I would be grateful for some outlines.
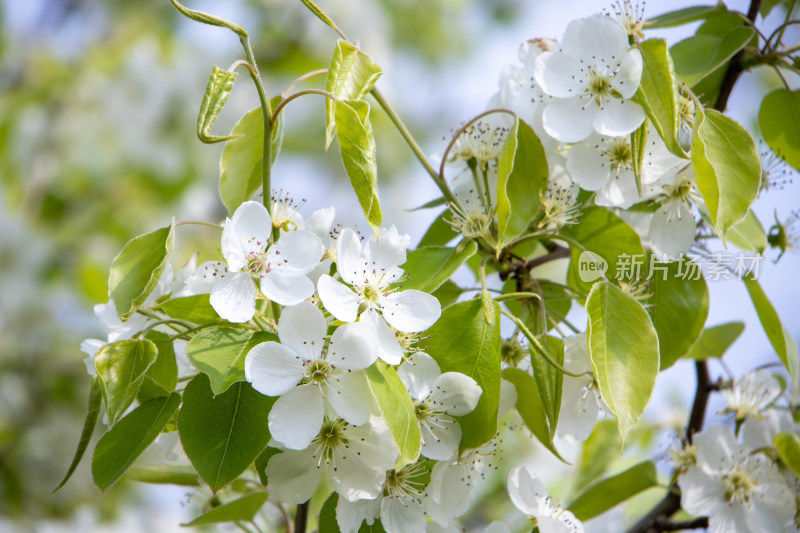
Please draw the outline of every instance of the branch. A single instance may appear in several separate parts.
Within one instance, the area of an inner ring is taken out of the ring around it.
[[[307,521],[309,509],[309,502],[307,501],[304,503],[298,504],[296,508],[295,520],[294,525],[294,533],[306,533]]]
[[[745,50],[740,50],[732,59],[729,65],[722,83],[718,97],[714,107],[717,111],[724,111],[733,88],[739,76],[744,71],[743,62],[745,54]],[[747,18],[753,26],[763,0],[752,0],[748,9]]]

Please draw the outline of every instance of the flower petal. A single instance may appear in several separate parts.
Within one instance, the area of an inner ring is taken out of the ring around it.
[[[326,359],[340,370],[359,370],[369,367],[377,358],[377,340],[374,331],[364,323],[355,322],[344,324],[337,328],[332,335],[328,348]]]
[[[395,334],[388,325],[384,319],[375,310],[368,309],[360,315],[359,322],[365,323],[376,333],[378,346],[378,357],[387,363],[392,365],[396,365],[400,363],[402,359],[403,351]]]
[[[268,477],[268,488],[270,499],[289,505],[294,505],[305,502],[312,497],[319,483],[322,472],[317,460],[313,456],[313,450],[306,449],[301,451],[295,451],[289,450],[272,456],[267,464],[266,473]]]
[[[430,400],[437,410],[441,411],[453,416],[463,416],[473,411],[477,405],[483,391],[473,378],[458,372],[447,372],[436,378]]]
[[[263,250],[269,241],[272,224],[270,216],[267,210],[262,204],[252,201],[248,201],[241,204],[236,210],[232,218],[227,221],[224,227],[221,242],[221,250],[231,272],[237,272],[246,266],[246,257],[248,253]]]
[[[296,305],[287,307],[283,311],[278,322],[278,334],[281,343],[296,354],[301,356],[306,360],[315,360],[319,357],[324,346],[324,342],[327,331],[327,323],[321,311],[312,303],[305,301]]]
[[[251,383],[254,389],[268,396],[279,396],[294,388],[300,381],[303,375],[303,361],[298,357],[297,353],[278,343],[271,341],[258,344],[252,348],[245,358],[244,369],[247,381]]]
[[[523,513],[529,516],[537,516],[539,513],[539,500],[547,498],[547,491],[541,482],[527,466],[515,466],[510,470],[507,480],[507,486],[509,497],[517,508]]]
[[[586,388],[591,385],[592,379],[586,376],[579,378],[564,376],[560,413],[556,432],[559,437],[569,442],[582,442],[589,436],[597,421],[599,410],[599,406],[593,391]]]
[[[432,470],[429,492],[433,496],[429,499],[427,507],[428,515],[442,527],[448,527],[455,518],[465,513],[471,505],[471,494],[474,484],[468,482],[465,478],[462,466],[455,462],[441,461],[435,464]]]
[[[453,418],[447,415],[434,415],[433,417],[420,421],[420,426],[422,438],[421,454],[430,459],[439,460],[447,460],[453,458],[457,452],[461,438],[462,433],[459,423]]]
[[[255,302],[257,290],[249,272],[230,272],[213,285],[210,295],[210,304],[220,317],[231,322],[241,323],[249,321],[255,313]]]
[[[384,497],[381,502],[380,510],[381,524],[387,532],[394,533],[417,533],[425,531],[426,527],[426,521],[424,508],[420,500],[410,499],[401,500],[400,498],[392,497]]]
[[[352,285],[358,279],[360,274],[364,268],[364,261],[362,258],[362,248],[360,240],[354,231],[350,228],[344,228],[338,238],[337,247],[337,270],[342,279],[347,283]]]
[[[618,91],[623,98],[632,98],[636,92],[640,83],[642,74],[643,64],[641,53],[639,50],[634,48],[629,51],[624,57],[619,71],[612,80],[612,85],[614,89]]]
[[[393,467],[399,452],[382,420],[376,417],[370,417],[370,421],[360,426],[346,426],[344,431],[346,439],[351,443],[347,446],[338,446],[334,449],[332,463],[329,468],[329,474],[334,490],[347,500],[354,501],[361,499],[374,499],[382,492],[385,478],[385,471]]]
[[[535,61],[534,75],[536,82],[547,95],[559,98],[570,98],[578,96],[583,92],[582,79],[584,77],[582,64],[575,57],[559,52],[547,52],[540,55]]]
[[[366,520],[367,525],[372,525],[380,513],[380,506],[381,498],[371,499],[364,499],[351,502],[343,498],[339,498],[337,503],[336,512],[337,522],[341,533],[357,533],[361,526],[362,522]]]
[[[333,279],[330,275],[324,274],[318,279],[317,288],[321,300],[326,309],[337,319],[346,322],[354,322],[358,315],[358,309],[361,299],[354,291],[342,283]]]
[[[366,254],[378,270],[388,270],[403,264],[406,260],[406,251],[410,244],[410,236],[407,234],[400,234],[393,224],[390,228],[382,228],[380,235],[380,241],[373,236],[369,240],[365,248]]]
[[[353,425],[360,425],[367,422],[374,405],[374,399],[363,372],[350,372],[331,376],[326,382],[327,391],[326,398],[338,416]]]
[[[383,317],[391,326],[402,332],[411,333],[423,331],[430,327],[441,316],[441,304],[437,298],[424,292],[412,289],[393,293],[385,297],[381,303]]]
[[[308,231],[302,230],[297,230],[284,233],[278,242],[270,249],[272,261],[283,263],[277,268],[290,268],[302,273],[307,273],[314,269],[320,261],[324,250],[322,243],[319,237]]]
[[[545,108],[542,115],[543,126],[547,134],[561,142],[570,143],[581,141],[590,135],[594,131],[593,122],[594,118],[599,109],[597,105],[583,98],[571,98],[567,99],[553,99]]]
[[[397,371],[398,376],[401,380],[408,390],[411,398],[418,401],[423,400],[429,397],[433,391],[434,384],[441,374],[439,366],[433,358],[422,352],[417,352],[412,355],[404,362],[400,366]]]
[[[696,223],[691,211],[682,201],[678,201],[678,206],[667,204],[661,206],[654,214],[650,226],[649,240],[653,251],[658,261],[675,261],[683,254],[687,253],[694,242],[696,231]]]
[[[269,414],[269,427],[272,437],[289,449],[302,450],[309,446],[319,432],[324,420],[324,409],[322,397],[318,388],[310,384],[295,387],[280,397],[273,406]]]
[[[609,207],[618,207],[626,209],[637,203],[646,199],[650,196],[646,190],[640,196],[633,172],[626,169],[619,169],[617,176],[612,176],[596,195],[595,202],[597,205]]]
[[[335,211],[334,207],[328,207],[314,211],[309,219],[304,222],[303,228],[319,237],[323,244],[328,241],[335,216]]]
[[[630,47],[626,30],[612,17],[599,14],[590,17],[573,20],[567,27],[561,43],[562,51],[590,64],[598,63],[613,67],[621,60]]]
[[[617,137],[630,134],[640,126],[644,122],[645,114],[643,110],[639,104],[628,100],[622,100],[611,98],[605,101],[593,119],[593,127],[599,134]]]
[[[610,178],[611,165],[600,149],[593,146],[588,146],[585,144],[575,144],[567,153],[567,161],[566,165],[574,181],[582,188],[589,191],[598,191],[607,183]]]
[[[285,306],[290,306],[295,305],[310,297],[314,294],[314,285],[311,281],[305,274],[277,269],[279,270],[273,270],[265,274],[260,283],[261,292],[271,300]]]

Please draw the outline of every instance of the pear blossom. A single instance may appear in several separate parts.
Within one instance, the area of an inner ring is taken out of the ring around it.
[[[477,174],[473,169],[465,168],[452,179],[452,189],[459,205],[451,206],[451,214],[452,218],[451,227],[466,238],[471,239],[483,238],[493,245],[495,240],[492,230],[494,215],[489,193],[483,189],[496,190],[497,184],[497,166],[491,166],[484,170],[486,179],[484,184],[479,184]]]
[[[363,373],[358,371],[370,366],[377,358],[374,333],[368,326],[360,323],[343,324],[334,331],[326,348],[327,323],[321,311],[312,303],[305,301],[297,305],[285,308],[278,322],[278,335],[281,342],[268,341],[254,346],[247,355],[245,361],[245,376],[257,391],[269,396],[280,396],[269,413],[269,426],[272,437],[288,449],[301,450],[307,448],[323,425],[327,405],[349,424],[358,425],[367,422],[372,406],[372,396]]]
[[[549,497],[543,484],[533,473],[528,466],[515,466],[510,470],[507,480],[507,488],[510,499],[519,510],[534,520],[539,529],[540,533],[583,533],[584,529],[582,523],[570,512]]]
[[[744,375],[734,381],[731,387],[722,389],[721,393],[727,404],[726,408],[721,412],[735,414],[737,422],[741,422],[750,417],[759,418],[762,412],[781,395],[783,387],[773,374],[765,370],[757,370]]]
[[[497,112],[487,114],[466,127],[456,141],[452,150],[454,157],[467,161],[475,157],[481,167],[485,167],[491,161],[496,160],[499,156],[507,135],[514,123],[514,116],[504,112]]]
[[[659,261],[673,261],[688,252],[695,240],[696,232],[696,222],[691,207],[695,205],[703,205],[703,200],[697,188],[691,167],[687,165],[674,176],[668,175],[664,176],[656,186],[656,190],[661,189],[654,201],[661,204],[651,219],[648,238],[654,254]]]
[[[417,290],[397,290],[389,287],[403,275],[403,270],[398,267],[406,261],[406,249],[410,242],[409,235],[400,235],[395,227],[381,230],[380,242],[373,236],[364,246],[351,228],[343,229],[337,242],[337,268],[341,282],[324,273],[318,280],[318,293],[325,308],[337,319],[346,322],[353,322],[358,318],[376,331],[378,341],[379,357],[391,365],[401,363],[402,349],[391,327],[403,333],[414,333],[427,330],[441,315],[441,305],[434,296]]]
[[[227,219],[223,231],[221,244],[222,252],[227,264],[225,268],[218,270],[210,294],[210,303],[220,317],[233,322],[247,322],[253,317],[258,289],[271,300],[283,305],[294,305],[312,296],[314,292],[314,284],[307,276],[318,264],[323,252],[322,244],[318,237],[305,230],[285,232],[277,244],[271,245],[272,219],[264,206],[254,201],[241,203],[231,218]]]
[[[752,449],[771,448],[773,445],[773,439],[779,433],[784,433],[800,435],[800,423],[795,421],[790,410],[771,408],[767,408],[760,413],[758,417],[752,416],[747,417],[742,425],[741,434],[743,444]]]
[[[546,188],[540,191],[539,196],[544,215],[538,226],[550,231],[557,231],[563,226],[577,223],[579,215],[580,206],[578,202],[579,187],[572,180],[567,172],[563,170],[556,173],[551,172],[551,178]]]
[[[591,373],[591,365],[586,336],[582,333],[565,338],[565,344],[564,367],[574,373],[585,373],[582,377],[563,376],[562,393],[559,420],[556,430],[558,436],[569,442],[575,442],[584,441],[590,434],[596,422],[601,409],[602,403],[597,386]]]
[[[352,502],[360,500],[373,500],[381,494],[385,480],[385,472],[394,467],[399,451],[393,440],[383,419],[371,415],[367,422],[359,426],[354,426],[341,419],[326,419],[309,447],[301,450],[286,450],[271,457],[267,465],[268,489],[271,500],[290,505],[302,503],[311,498],[317,488],[325,470],[335,491],[344,499]]]
[[[422,437],[421,453],[430,459],[443,460],[449,459],[457,452],[461,437],[461,428],[454,416],[463,416],[474,410],[482,393],[480,386],[470,377],[457,372],[449,372],[442,374],[435,360],[424,352],[417,352],[408,358],[397,370],[397,374],[408,390],[411,398],[414,403]]]
[[[714,533],[775,533],[789,531],[796,511],[796,503],[794,495],[775,465],[767,456],[739,444],[729,428],[716,425],[696,437],[696,466],[690,466],[678,478],[678,484],[681,490],[681,507],[695,516],[708,516],[710,530]]]
[[[630,100],[637,90],[641,79],[643,64],[640,50],[630,48],[626,31],[618,22],[608,16],[597,15],[575,20],[568,25],[559,51],[549,51],[542,54],[536,59],[535,80],[544,92],[553,97],[543,111],[543,125],[548,134],[561,142],[571,143],[583,140],[594,131],[602,135],[615,137],[630,134],[644,122],[645,115],[640,105]]]

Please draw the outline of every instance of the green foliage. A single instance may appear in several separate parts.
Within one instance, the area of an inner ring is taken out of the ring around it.
[[[597,516],[623,502],[635,495],[658,484],[654,463],[646,461],[636,465],[621,473],[606,479],[588,488],[571,503],[568,508],[580,520],[585,521]]]
[[[563,373],[551,364],[535,349],[529,349],[531,362],[538,391],[550,430],[550,438],[554,437],[560,410],[562,393]],[[556,337],[548,336],[544,338],[543,346],[552,360],[562,366],[564,365],[564,341]]]
[[[444,246],[460,235],[448,222],[449,214],[449,208],[435,218],[433,222],[426,231],[419,243],[417,247],[420,248],[431,246]]]
[[[740,322],[731,322],[704,329],[700,337],[685,356],[687,358],[699,360],[704,360],[710,358],[721,358],[727,350],[738,338],[745,329],[744,323]]]
[[[415,408],[406,388],[393,368],[380,360],[365,370],[369,387],[385,420],[394,441],[400,451],[396,464],[397,469],[414,462],[419,456],[421,445],[421,434]]]
[[[180,404],[180,394],[174,393],[167,397],[158,397],[145,402],[121,420],[102,437],[95,448],[92,463],[92,474],[95,483],[100,490],[105,490],[114,484],[125,472],[133,462],[158,435],[170,419]]]
[[[496,432],[500,390],[500,321],[495,319],[491,325],[486,320],[481,299],[473,299],[468,301],[455,303],[443,309],[440,319],[427,331],[426,352],[436,360],[442,372],[456,371],[473,378],[482,389],[481,397],[475,409],[470,413],[460,418],[462,433],[460,450],[477,447],[491,439]],[[495,316],[499,316],[499,306],[494,304]]]
[[[319,521],[318,533],[341,533],[336,516],[336,509],[339,497],[338,493],[333,492],[325,501],[320,512]],[[363,520],[357,533],[386,533],[381,524],[380,519],[376,518],[371,526]]]
[[[650,398],[659,369],[659,347],[658,336],[646,311],[634,298],[612,284],[597,282],[587,298],[585,307],[588,314],[587,337],[592,365],[603,399],[610,410],[617,418],[618,428],[623,439],[642,414]]]
[[[777,452],[780,459],[786,467],[790,469],[795,475],[800,476],[800,437],[794,434],[786,433],[778,433],[773,439],[773,445]]]
[[[246,382],[235,383],[224,393],[214,396],[208,378],[203,374],[198,374],[187,386],[184,392],[183,403],[178,418],[178,429],[183,449],[200,476],[215,492],[238,477],[259,455],[266,448],[270,435],[268,427],[268,414],[275,400],[257,392]]]
[[[254,492],[237,499],[216,507],[196,518],[190,522],[182,525],[189,527],[228,522],[246,522],[252,520],[256,514],[266,501],[268,496],[266,492]]]
[[[51,492],[55,493],[64,486],[74,473],[82,458],[90,442],[102,405],[102,393],[98,378],[93,378],[91,384],[87,412],[78,445],[71,463],[64,477],[57,487]]]
[[[113,425],[132,403],[136,397],[143,382],[147,371],[157,358],[157,347],[152,341],[144,339],[128,339],[105,345],[95,355],[94,361],[107,409],[109,423]]]
[[[691,87],[697,84],[729,62],[733,56],[750,42],[755,34],[752,28],[742,26],[731,30],[723,36],[719,36],[708,34],[698,34],[681,41],[672,46],[670,50],[675,66],[675,70],[678,81],[682,82]]]
[[[181,465],[164,464],[160,465],[132,466],[126,471],[125,476],[129,479],[140,482],[152,484],[170,484],[182,486],[199,486],[200,481],[194,469],[191,465]]]
[[[208,376],[213,394],[217,395],[223,393],[233,384],[245,380],[244,365],[245,358],[252,347],[259,343],[278,340],[276,336],[267,332],[256,332],[225,327],[203,329],[186,344],[186,353],[193,365]]]
[[[118,314],[122,320],[127,320],[137,311],[156,287],[167,264],[174,242],[174,223],[168,227],[136,237],[128,242],[113,260],[109,276],[109,296],[114,302]]]
[[[726,236],[727,241],[742,250],[762,254],[767,246],[767,236],[763,227],[753,211],[749,210],[747,214],[742,220],[731,227]]]
[[[782,88],[771,92],[762,100],[759,112],[759,125],[764,139],[771,149],[793,167],[800,170],[800,146],[797,141],[800,137],[800,90],[790,91]]]
[[[199,140],[204,143],[209,144],[226,141],[234,138],[237,136],[221,136],[211,135],[210,131],[221,111],[233,87],[234,82],[238,75],[237,73],[224,70],[214,66],[210,77],[198,115],[197,124],[197,135]]]
[[[438,246],[430,246],[412,251],[408,253],[406,263],[402,266],[409,276],[400,283],[404,289],[416,289],[425,292],[432,293],[450,279],[457,269],[476,253],[477,247],[475,241],[470,241],[453,248]]]
[[[583,446],[578,469],[578,476],[575,482],[575,487],[581,488],[585,487],[604,473],[615,459],[621,456],[622,448],[622,441],[614,420],[600,420],[595,426]]]
[[[754,141],[746,129],[732,119],[712,109],[697,109],[692,140],[692,160],[698,187],[706,203],[716,232],[724,242],[727,231],[746,216],[750,206],[757,196],[761,181],[761,168],[760,161]]]
[[[372,128],[369,118],[370,105],[364,101],[352,100],[347,101],[341,100],[335,104],[335,120],[343,165],[358,199],[368,223],[376,234],[380,234],[380,228],[382,220],[382,213],[378,196],[377,180],[376,149]]]
[[[664,28],[677,26],[705,19],[715,14],[728,12],[725,6],[721,1],[712,6],[697,6],[680,9],[659,15],[647,21],[647,28]]]
[[[157,357],[153,364],[148,368],[137,397],[140,403],[157,396],[168,396],[176,388],[178,371],[175,353],[172,341],[167,334],[159,331],[151,330],[147,335],[147,339],[155,344],[157,351]]]
[[[220,318],[209,302],[210,294],[207,293],[169,299],[159,304],[159,309],[171,318],[199,324],[206,324],[220,321]]]

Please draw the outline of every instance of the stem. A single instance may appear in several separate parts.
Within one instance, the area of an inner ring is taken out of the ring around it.
[[[714,107],[718,111],[723,111],[726,109],[728,100],[735,84],[743,70],[742,64],[745,54],[745,50],[740,50],[732,59],[729,65],[722,83],[718,97]],[[757,17],[762,1],[763,0],[752,0],[748,10],[747,17],[752,25]]]
[[[222,232],[223,227],[220,225],[202,221],[180,221],[175,224],[175,226],[188,225],[195,225],[204,226],[216,229]]]
[[[518,120],[518,115],[513,111],[506,109],[499,108],[485,111],[474,117],[466,123],[454,133],[453,137],[449,143],[443,155],[438,174],[440,180],[444,181],[444,168],[449,154],[459,137],[473,124],[485,116],[496,113],[505,113],[511,115],[516,120]]]
[[[282,503],[277,502],[273,502],[275,506],[279,509],[285,524],[286,529],[286,533],[293,533],[293,526],[291,518],[288,513],[285,507]]]
[[[307,522],[309,507],[309,502],[307,501],[297,505],[296,510],[294,526],[294,533],[306,533]]]
[[[506,293],[493,299],[497,302],[501,302],[510,300],[525,299],[531,299],[535,298],[541,301],[542,297],[539,294],[531,292],[513,292],[511,293]]]
[[[323,74],[327,74],[328,69],[317,69],[300,76],[293,81],[287,87],[281,94],[284,98],[289,94],[292,89],[302,82],[312,77]]]
[[[138,337],[142,339],[153,329],[159,325],[176,324],[187,328],[187,331],[191,329],[192,325],[182,321],[175,319],[162,319],[164,320],[159,320],[150,324],[139,333]],[[186,332],[181,333],[183,336]]]
[[[273,127],[276,123],[280,112],[290,102],[301,96],[309,94],[320,94],[335,101],[339,100],[331,93],[321,89],[315,89],[307,89],[296,92],[287,97],[278,104],[272,114],[272,121]]]

